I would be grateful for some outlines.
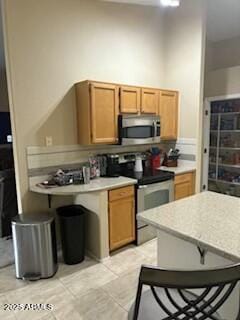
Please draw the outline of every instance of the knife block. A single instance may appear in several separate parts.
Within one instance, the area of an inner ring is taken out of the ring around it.
[[[164,160],[162,165],[168,167],[177,167],[178,165],[178,159],[170,159],[166,156],[168,155],[165,155]]]

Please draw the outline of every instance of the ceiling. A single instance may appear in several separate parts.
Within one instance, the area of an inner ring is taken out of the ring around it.
[[[206,0],[207,4],[207,37],[209,41],[214,41],[214,42],[232,38],[240,36],[240,0]],[[124,3],[129,3],[143,5],[155,6],[159,6],[160,0],[102,0],[104,1]]]

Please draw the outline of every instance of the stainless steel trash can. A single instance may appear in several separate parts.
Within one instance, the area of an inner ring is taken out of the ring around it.
[[[50,214],[22,214],[12,218],[12,227],[14,251],[15,261],[16,277],[20,279],[31,280],[37,280],[41,278],[50,278],[56,273],[58,265],[57,258],[56,233],[55,228],[55,220]]]

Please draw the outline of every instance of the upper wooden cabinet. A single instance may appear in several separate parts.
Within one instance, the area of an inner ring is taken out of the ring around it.
[[[159,91],[157,90],[146,88],[135,87],[127,86],[121,86],[120,89],[120,112],[123,113],[131,113],[138,114],[136,113],[151,114],[158,114],[159,96]]]
[[[92,143],[116,143],[118,136],[117,123],[118,119],[117,119],[119,111],[118,100],[118,87],[114,85],[92,83],[90,86],[91,102],[91,112],[92,134]]]
[[[121,86],[120,89],[120,112],[123,113],[130,113],[137,114],[140,110],[141,93],[141,89],[136,87],[126,86]]]
[[[113,144],[118,142],[118,130],[117,125],[119,109],[119,89],[117,85],[106,84],[95,82],[89,82],[87,81],[76,84],[77,98],[78,127],[79,139],[79,144]]]
[[[141,91],[141,112],[145,114],[156,114],[158,113],[159,99],[159,91],[157,90],[142,88]]]
[[[162,90],[160,91],[159,102],[159,112],[161,119],[161,139],[166,140],[177,140],[178,130],[178,92],[174,91],[170,91]]]
[[[118,144],[118,113],[135,114],[159,114],[161,118],[161,138],[164,140],[173,140],[177,139],[178,121],[178,92],[167,90],[161,90],[149,88],[144,88],[118,84],[109,84],[96,81],[84,81],[76,84],[78,131],[78,142],[85,145],[94,144]]]

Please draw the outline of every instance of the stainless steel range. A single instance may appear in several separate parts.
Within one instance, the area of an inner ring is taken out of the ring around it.
[[[165,171],[157,170],[153,170],[149,168],[144,168],[143,172],[134,172],[134,161],[128,158],[126,162],[121,164],[121,174],[125,176],[133,178],[138,180],[138,184],[136,186],[136,214],[168,203],[174,200],[174,173]],[[137,245],[141,244],[156,237],[156,230],[150,226],[142,222],[138,221],[136,222],[137,228],[136,230],[137,234]]]
[[[164,179],[169,179],[161,182],[157,182],[150,184],[138,185],[137,194],[137,213],[150,209],[161,206],[161,205],[166,204],[174,200],[174,184],[172,176],[165,175]],[[150,226],[142,222],[137,221],[137,244],[141,244],[147,241],[156,237],[156,230]]]

